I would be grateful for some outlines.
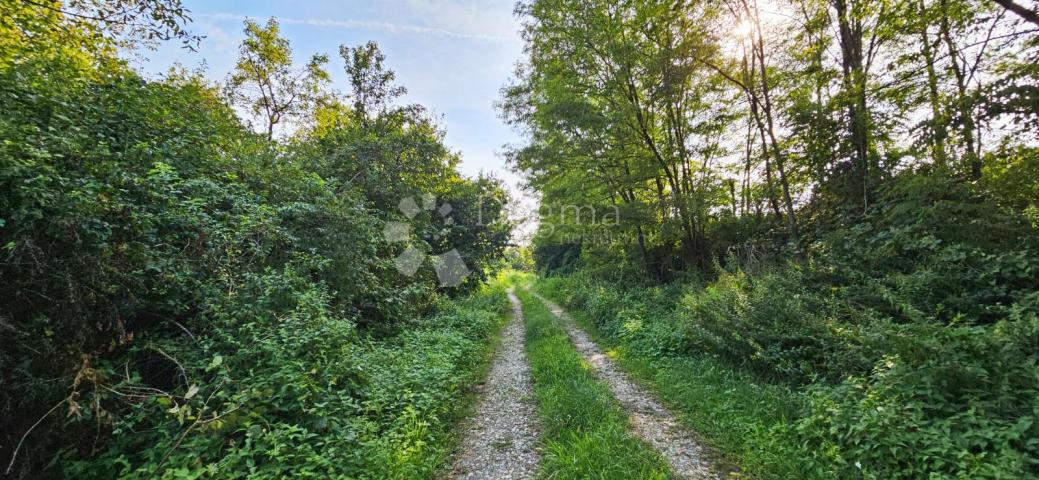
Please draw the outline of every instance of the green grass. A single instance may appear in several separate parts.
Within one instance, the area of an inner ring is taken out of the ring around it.
[[[573,347],[551,313],[536,299],[522,289],[515,289],[524,306],[527,344],[526,348],[535,385],[535,393],[544,429],[544,453],[540,477],[554,479],[664,479],[670,476],[666,463],[652,448],[626,433],[627,417],[606,386],[595,378],[590,367]]]
[[[362,457],[357,478],[426,479],[444,477],[450,468],[451,453],[461,441],[458,425],[471,414],[479,395],[469,389],[488,374],[501,331],[511,316],[504,283],[492,280],[474,295],[448,301],[437,315],[390,339],[373,342],[361,361],[368,374],[367,394],[363,403],[365,417],[359,430],[366,434],[357,455]]]
[[[686,426],[695,431],[710,450],[720,470],[735,469],[734,477],[774,478],[821,478],[817,473],[806,470],[802,460],[805,454],[796,444],[788,423],[800,408],[802,395],[790,388],[760,381],[748,374],[707,356],[665,357],[651,357],[634,353],[623,339],[604,335],[582,311],[572,308],[567,311],[633,379],[645,386],[677,415]],[[559,295],[544,284],[536,284],[538,292],[550,298],[559,299]]]

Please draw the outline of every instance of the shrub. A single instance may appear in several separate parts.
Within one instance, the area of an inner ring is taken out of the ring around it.
[[[1039,475],[1039,412],[1034,401],[1039,395],[1039,370],[1036,363],[1036,342],[1039,337],[1039,323],[1034,315],[1027,319],[1022,318],[1000,322],[990,328],[983,327],[916,325],[896,329],[891,353],[885,356],[868,376],[854,377],[835,387],[814,387],[809,410],[795,428],[819,456],[814,461],[840,465],[848,476],[860,475],[866,478],[917,478],[941,475],[953,478],[1024,478]]]
[[[0,329],[7,339],[0,355],[0,458],[14,459],[10,478],[74,477],[257,477],[367,475],[374,466],[363,454],[365,443],[388,431],[385,442],[427,442],[443,429],[444,395],[454,395],[494,321],[486,306],[445,313],[446,326],[428,326],[418,320],[448,308],[431,267],[412,277],[399,274],[392,261],[405,247],[384,241],[385,222],[405,218],[395,210],[401,196],[428,192],[427,187],[451,202],[457,222],[439,232],[426,211],[415,221],[419,248],[456,244],[473,273],[454,297],[478,288],[509,237],[509,223],[497,221],[506,198],[497,180],[462,178],[437,126],[415,106],[377,120],[380,130],[361,130],[357,122],[339,122],[322,137],[315,128],[284,142],[270,142],[247,129],[214,86],[180,72],[155,81],[142,78],[113,56],[110,44],[86,51],[79,31],[70,27],[68,38],[51,35],[25,37],[17,22],[0,25],[5,57],[18,59],[0,64],[0,296]],[[399,377],[404,366],[366,351],[406,329],[416,329],[414,362],[431,361],[441,369],[419,372],[424,397],[380,417],[364,410],[367,396],[399,386],[370,387],[366,361],[386,361]],[[28,5],[21,19],[46,32],[65,30],[59,14],[37,16],[45,7]],[[402,471],[429,472],[429,448],[407,447],[419,453],[400,461]],[[358,165],[387,173],[356,182]],[[378,443],[381,452],[395,451],[397,443]],[[398,168],[405,159],[422,172]],[[36,40],[59,45],[25,45]]]
[[[790,450],[789,442],[803,446],[808,457],[802,463],[803,471],[846,478],[1025,478],[1038,475],[1039,430],[1035,400],[1039,395],[1039,295],[1021,293],[1013,304],[998,307],[1004,318],[977,326],[961,313],[950,322],[927,316],[890,318],[845,287],[821,288],[828,273],[825,267],[811,264],[755,274],[726,273],[705,286],[623,287],[580,274],[546,279],[541,286],[593,322],[603,335],[623,343],[629,353],[663,366],[686,360],[700,362],[703,355],[717,357],[736,370],[748,370],[761,379],[804,388],[809,394],[802,410],[791,411],[791,424],[756,431],[755,445],[770,452]]]
[[[867,320],[843,314],[834,300],[806,288],[801,270],[790,268],[785,270],[751,276],[742,273],[724,274],[715,282],[702,289],[688,293],[683,297],[677,313],[682,319],[692,349],[717,355],[731,362],[776,378],[801,382],[816,378],[839,378],[846,374],[868,368],[869,362],[855,353],[869,348],[862,339],[862,329]]]
[[[176,478],[205,474],[222,478],[348,477],[361,478],[428,478],[438,469],[450,443],[445,440],[463,405],[457,401],[465,387],[475,382],[492,334],[501,324],[508,301],[500,288],[490,289],[464,300],[442,304],[438,315],[419,321],[401,335],[386,339],[360,338],[353,324],[327,314],[328,295],[288,270],[257,277],[242,296],[250,302],[226,305],[227,315],[218,320],[222,325],[202,347],[168,351],[187,366],[201,366],[183,372],[193,383],[187,394],[166,396],[136,403],[117,422],[113,441],[91,458],[66,458],[62,474],[74,478]]]

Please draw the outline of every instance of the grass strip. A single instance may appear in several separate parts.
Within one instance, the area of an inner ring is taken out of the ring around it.
[[[545,430],[543,435],[544,451],[540,477],[556,479],[670,479],[669,470],[664,460],[651,447],[626,433],[628,418],[605,384],[596,379],[590,366],[572,346],[567,335],[544,305],[524,290],[516,289],[517,294],[523,302],[528,356],[535,385],[535,394]]]
[[[638,354],[621,338],[603,334],[582,310],[571,307],[566,311],[631,378],[647,388],[655,397],[669,407],[688,428],[692,429],[710,450],[719,469],[737,471],[736,477],[809,479],[820,478],[819,473],[806,469],[803,452],[792,437],[789,422],[799,412],[802,395],[788,387],[759,381],[749,374],[706,356],[658,357]],[[535,291],[557,302],[562,297],[544,284],[535,284]]]

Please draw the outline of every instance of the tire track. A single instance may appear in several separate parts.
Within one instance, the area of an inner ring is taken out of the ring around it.
[[[487,378],[482,387],[483,397],[479,402],[474,415],[464,424],[462,438],[451,472],[451,477],[458,479],[530,479],[536,475],[540,463],[539,438],[540,427],[533,395],[532,382],[524,348],[525,331],[521,304],[510,288],[508,294],[513,310],[513,316],[503,331],[500,345]]]
[[[560,306],[531,291],[560,321],[575,347],[595,370],[598,377],[606,383],[628,415],[633,433],[659,451],[667,461],[674,474],[682,478],[693,479],[714,479],[719,478],[704,455],[704,449],[690,432],[681,426],[673,414],[628,378],[602,351],[598,346],[569,316]]]

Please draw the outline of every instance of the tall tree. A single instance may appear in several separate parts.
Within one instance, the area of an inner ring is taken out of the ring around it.
[[[640,205],[655,204],[660,226],[629,225],[648,264],[646,236],[677,240],[683,261],[708,269],[711,249],[705,233],[714,202],[727,199],[723,182],[711,165],[725,153],[717,135],[732,118],[732,92],[696,58],[704,55],[713,56],[717,49],[707,21],[717,10],[708,2],[594,2],[590,4],[557,0],[532,2],[519,7],[538,20],[528,24],[525,33],[531,46],[531,75],[520,77],[520,84],[506,92],[506,116],[531,128],[535,143],[520,156],[516,165],[549,179],[590,175],[599,183],[594,200],[611,199],[642,212]],[[647,227],[659,231],[646,233]]]
[[[303,68],[294,67],[289,41],[281,36],[278,22],[271,17],[264,27],[251,20],[245,20],[245,38],[239,49],[239,58],[227,82],[226,89],[228,97],[233,104],[247,108],[251,114],[260,118],[268,141],[273,140],[276,127],[310,112],[314,103],[320,97],[322,85],[330,79],[323,66],[329,60],[325,54],[314,54]]]
[[[513,85],[506,89],[502,106],[507,119],[528,133],[529,143],[511,152],[514,166],[524,171],[545,202],[613,203],[623,210],[632,253],[648,267],[661,252],[675,252],[687,263],[703,268],[730,240],[715,232],[731,228],[726,219],[753,212],[768,220],[756,226],[798,246],[814,235],[821,221],[843,223],[861,218],[900,172],[934,164],[934,174],[982,178],[981,167],[992,145],[1016,141],[991,118],[1009,114],[1020,124],[1033,109],[1028,78],[1034,78],[1034,68],[1020,61],[996,62],[1024,57],[1011,52],[1031,51],[1022,31],[993,5],[973,0],[795,0],[759,6],[756,0],[615,2],[563,0],[531,0],[519,5],[529,57]],[[741,175],[742,208],[731,208],[737,188],[727,179]],[[998,80],[1001,69],[1015,72],[1016,81]],[[558,212],[545,211],[558,224]]]
[[[345,70],[350,84],[353,110],[357,118],[363,123],[367,125],[371,118],[385,113],[393,101],[407,92],[403,86],[394,85],[395,73],[384,66],[385,57],[375,42],[368,42],[362,46],[351,47],[344,45],[340,47],[340,54],[345,63]]]
[[[745,92],[749,100],[751,117],[757,125],[762,142],[763,152],[766,156],[766,176],[774,209],[779,216],[772,189],[771,169],[770,160],[774,161],[782,193],[787,231],[793,244],[799,247],[800,235],[796,214],[793,203],[786,165],[786,155],[777,137],[776,130],[777,117],[772,100],[772,89],[765,45],[765,33],[762,28],[761,13],[756,0],[740,0],[729,7],[744,32],[739,39],[743,53],[742,66],[742,82],[736,82]]]
[[[867,80],[868,64],[863,44],[865,35],[864,30],[865,3],[859,0],[832,0],[838,24],[838,34],[841,56],[843,99],[847,114],[849,142],[852,147],[852,160],[854,176],[851,190],[857,193],[862,202],[863,211],[868,208],[871,185],[871,176],[875,175],[871,156],[871,118],[867,98]]]

